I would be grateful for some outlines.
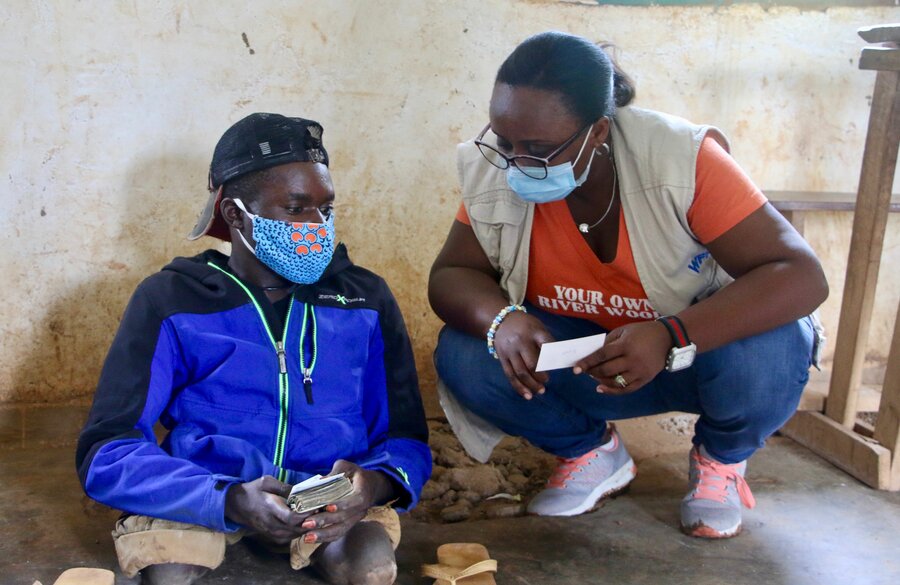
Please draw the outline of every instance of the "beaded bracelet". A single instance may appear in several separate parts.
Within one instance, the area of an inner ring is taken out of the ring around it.
[[[487,345],[489,354],[495,359],[499,359],[499,358],[494,347],[494,339],[497,329],[499,326],[509,313],[516,311],[521,311],[527,314],[527,310],[521,305],[509,305],[501,310],[495,318],[494,318],[487,334]]]

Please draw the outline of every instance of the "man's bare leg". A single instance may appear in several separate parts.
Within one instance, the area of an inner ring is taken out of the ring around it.
[[[145,568],[140,572],[142,585],[190,585],[210,571],[208,568],[195,565],[172,563],[152,565]]]
[[[359,522],[344,536],[338,540],[319,547],[310,558],[311,566],[332,585],[389,585],[395,582],[397,571],[395,556],[391,542],[385,529],[376,522]]]

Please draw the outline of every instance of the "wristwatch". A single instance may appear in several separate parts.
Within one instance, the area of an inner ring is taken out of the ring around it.
[[[693,364],[697,350],[696,345],[690,341],[683,324],[679,318],[675,316],[665,316],[658,319],[668,330],[672,339],[673,345],[669,351],[666,360],[665,369],[670,372],[678,371],[689,367]]]

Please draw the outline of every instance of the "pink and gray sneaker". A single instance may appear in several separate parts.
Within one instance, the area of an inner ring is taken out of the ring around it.
[[[689,483],[691,490],[681,502],[681,525],[684,532],[691,536],[714,539],[734,537],[741,532],[742,505],[752,509],[755,505],[755,500],[745,479],[746,461],[735,464],[723,464],[711,458],[703,446],[692,448],[690,455],[690,470]]]
[[[623,445],[615,428],[611,426],[611,438],[606,444],[596,448],[579,457],[570,459],[558,458],[558,464],[548,481],[546,488],[532,499],[527,509],[530,514],[546,516],[573,516],[592,510],[601,499],[624,489],[635,478],[636,466]]]

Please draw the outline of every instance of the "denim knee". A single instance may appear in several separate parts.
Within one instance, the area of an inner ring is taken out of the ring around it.
[[[795,412],[802,392],[808,380],[812,354],[813,330],[807,317],[767,332],[737,341],[712,351],[700,355],[695,363],[701,418],[698,422],[696,442],[702,443],[718,460],[728,463],[745,460]]]
[[[465,394],[467,388],[471,387],[476,380],[482,383],[487,380],[498,381],[505,380],[500,363],[488,354],[484,341],[475,338],[445,325],[439,333],[438,341],[434,354],[434,363],[438,375],[456,395]]]
[[[435,355],[435,364],[438,375],[459,402],[473,412],[510,435],[523,437],[539,448],[562,457],[579,456],[600,444],[606,424],[600,424],[550,390],[527,400],[518,395],[504,374],[500,362],[489,355],[484,342],[446,326],[440,333]]]

